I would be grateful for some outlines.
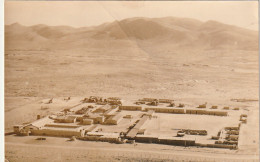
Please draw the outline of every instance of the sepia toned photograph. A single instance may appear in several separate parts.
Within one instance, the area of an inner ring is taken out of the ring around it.
[[[4,1],[4,155],[5,162],[201,162],[259,162],[259,60],[258,1]]]

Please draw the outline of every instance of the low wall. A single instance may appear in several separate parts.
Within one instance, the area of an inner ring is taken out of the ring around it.
[[[179,140],[165,139],[159,139],[159,142],[157,143],[170,145],[185,146],[194,146],[195,145],[195,141],[191,140]]]
[[[197,114],[196,111],[197,110],[186,109],[186,114]]]
[[[136,142],[145,143],[158,143],[158,138],[156,137],[139,137],[141,136],[137,137],[134,138]]]
[[[227,116],[228,114],[228,112],[224,111],[214,111],[202,110],[190,109],[186,109],[186,114],[194,114],[203,115],[207,115],[222,116]]]
[[[175,139],[161,139],[157,137],[141,136],[137,136],[133,139],[137,142],[144,143],[152,143],[163,144],[168,145],[185,146],[195,146],[195,140],[183,140],[179,139],[181,140]]]
[[[183,109],[173,109],[173,113],[176,114],[185,114],[185,110]]]
[[[216,148],[222,148],[233,149],[237,149],[237,146],[236,145],[232,145],[218,144],[207,144],[195,143],[195,146],[203,147]]]

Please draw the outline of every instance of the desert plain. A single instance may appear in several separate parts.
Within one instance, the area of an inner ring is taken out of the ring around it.
[[[167,17],[165,18],[131,18],[120,21],[111,22],[93,27],[76,28],[65,26],[50,26],[44,25],[24,26],[17,23],[5,26],[5,132],[11,132],[13,125],[36,121],[36,115],[47,115],[74,105],[84,98],[92,95],[108,97],[120,97],[131,100],[145,97],[174,99],[178,103],[195,106],[206,102],[210,105],[237,107],[248,113],[248,122],[243,128],[238,150],[172,146],[152,144],[121,145],[106,143],[83,141],[68,142],[66,138],[48,137],[46,141],[36,141],[34,136],[18,137],[11,135],[5,136],[5,158],[10,161],[83,161],[87,160],[92,161],[258,161],[259,151],[259,110],[258,101],[259,95],[258,32],[213,21],[202,22],[195,19]],[[191,123],[194,117],[185,119],[173,120],[170,125]],[[53,97],[53,103],[42,109],[44,102]],[[195,116],[207,124],[208,116]],[[72,97],[70,101],[63,101],[68,96]],[[169,124],[166,122],[160,125]],[[151,123],[155,125],[159,123]]]

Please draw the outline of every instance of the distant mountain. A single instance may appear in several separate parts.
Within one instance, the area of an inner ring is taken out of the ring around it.
[[[103,42],[110,42],[110,44],[120,45],[124,46],[124,42],[129,41],[143,43],[149,43],[153,46],[159,46],[163,44],[171,44],[173,48],[189,48],[212,49],[228,49],[251,50],[258,50],[258,32],[214,21],[202,22],[194,19],[169,17],[161,18],[146,18],[139,17],[135,18],[130,18],[119,21],[108,23],[93,27],[74,28],[66,26],[49,26],[45,25],[23,26],[17,23],[5,26],[5,45],[6,49],[40,49],[45,48],[50,49],[83,48],[87,48],[91,47],[95,48],[102,47]]]

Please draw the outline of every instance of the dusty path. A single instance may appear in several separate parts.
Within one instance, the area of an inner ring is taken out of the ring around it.
[[[26,161],[30,161],[37,157],[44,161],[49,159],[48,158],[52,158],[54,151],[57,156],[59,160],[66,160],[68,155],[75,160],[79,160],[82,158],[83,161],[85,154],[85,160],[91,158],[95,159],[96,158],[100,159],[100,161],[105,159],[120,160],[125,161],[123,160],[145,159],[149,160],[150,159],[181,160],[190,161],[235,161],[258,161],[258,156],[252,155],[230,154],[222,154],[210,153],[187,151],[169,151],[165,150],[163,151],[151,150],[143,149],[137,148],[139,149],[129,148],[97,148],[86,145],[87,146],[70,146],[68,147],[63,145],[37,144],[29,144],[10,142],[6,142],[5,144],[7,152],[6,153],[6,158],[15,161],[16,158],[25,158]],[[12,152],[15,153],[15,157],[12,156]],[[30,154],[30,150],[34,152],[33,154]],[[7,151],[12,148],[12,151]],[[75,156],[70,156],[75,154]],[[46,159],[43,158],[49,157]],[[25,156],[30,155],[31,156]]]

